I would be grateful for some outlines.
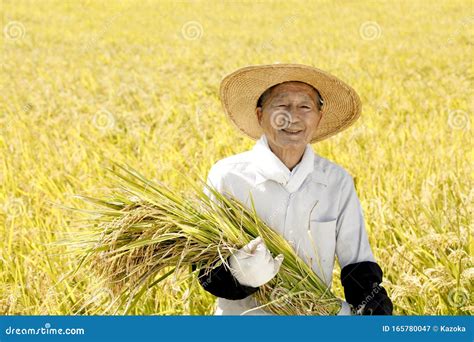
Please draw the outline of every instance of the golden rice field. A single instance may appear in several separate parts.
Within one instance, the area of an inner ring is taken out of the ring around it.
[[[101,281],[85,268],[70,276],[79,259],[64,247],[53,244],[67,234],[77,231],[78,214],[60,207],[83,206],[73,195],[78,194],[100,197],[115,185],[105,170],[113,161],[125,163],[141,171],[146,176],[185,191],[185,183],[177,171],[205,176],[211,165],[221,158],[250,149],[254,142],[238,133],[225,118],[218,97],[219,80],[237,68],[252,64],[299,63],[312,65],[335,74],[358,90],[363,104],[362,116],[356,124],[340,134],[312,146],[317,153],[343,166],[354,176],[374,253],[384,272],[384,284],[394,304],[396,315],[465,315],[474,313],[472,292],[474,279],[472,223],[474,193],[472,140],[474,11],[470,1],[320,1],[236,2],[98,1],[6,1],[2,1],[2,35],[0,123],[0,314],[105,314],[113,312],[112,295]],[[179,276],[149,290],[133,310],[131,314],[212,314],[214,300],[193,281],[180,281]],[[343,298],[336,266],[333,290]]]

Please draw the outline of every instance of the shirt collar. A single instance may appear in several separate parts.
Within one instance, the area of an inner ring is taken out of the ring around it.
[[[267,137],[263,134],[252,149],[254,159],[253,161],[257,168],[257,172],[256,185],[260,184],[267,180],[272,180],[284,186],[290,192],[295,192],[310,174],[314,181],[327,185],[327,178],[325,173],[320,166],[320,160],[315,164],[315,160],[320,158],[314,152],[310,144],[307,144],[301,160],[291,172],[286,166],[269,148]]]

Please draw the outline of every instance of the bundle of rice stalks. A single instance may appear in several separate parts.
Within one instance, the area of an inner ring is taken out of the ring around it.
[[[86,232],[75,237],[75,244],[79,243],[82,251],[87,251],[79,265],[87,264],[106,278],[111,288],[120,292],[129,309],[144,292],[175,272],[186,272],[193,277],[200,269],[220,265],[232,253],[260,235],[273,255],[284,254],[284,260],[278,275],[254,294],[261,308],[278,315],[334,315],[340,310],[341,303],[303,260],[299,258],[291,246],[285,239],[258,218],[254,205],[249,209],[232,197],[220,193],[202,182],[214,197],[206,195],[198,184],[189,180],[192,195],[182,195],[160,183],[150,181],[131,168],[118,165],[117,170],[110,170],[119,180],[120,187],[107,200],[85,197],[81,198],[95,205],[92,222]]]

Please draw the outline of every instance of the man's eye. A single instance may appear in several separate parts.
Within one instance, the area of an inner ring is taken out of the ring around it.
[[[309,109],[312,107],[306,106],[301,106],[301,108]]]

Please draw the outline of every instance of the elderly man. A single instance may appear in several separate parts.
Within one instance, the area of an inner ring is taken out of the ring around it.
[[[362,210],[351,176],[344,168],[314,153],[310,144],[332,136],[353,124],[360,115],[361,107],[359,97],[353,89],[337,78],[323,71],[309,66],[294,64],[276,64],[245,67],[229,75],[222,81],[220,93],[225,112],[238,129],[253,139],[258,139],[252,150],[219,160],[211,169],[208,175],[208,183],[220,192],[233,196],[250,207],[251,196],[258,214],[270,227],[276,230],[291,243],[298,255],[309,263],[316,274],[330,287],[332,282],[332,274],[336,255],[341,268],[341,281],[344,288],[345,298],[339,316],[356,312],[364,314],[392,314],[392,304],[385,289],[381,285],[383,273],[375,259],[368,241]],[[272,256],[261,239],[257,238],[229,258],[230,269],[224,265],[205,271],[201,269],[199,279],[204,289],[218,297],[216,315],[257,314],[267,314],[252,297],[253,293],[277,274],[282,261],[282,256]],[[308,239],[308,232],[313,238]]]

